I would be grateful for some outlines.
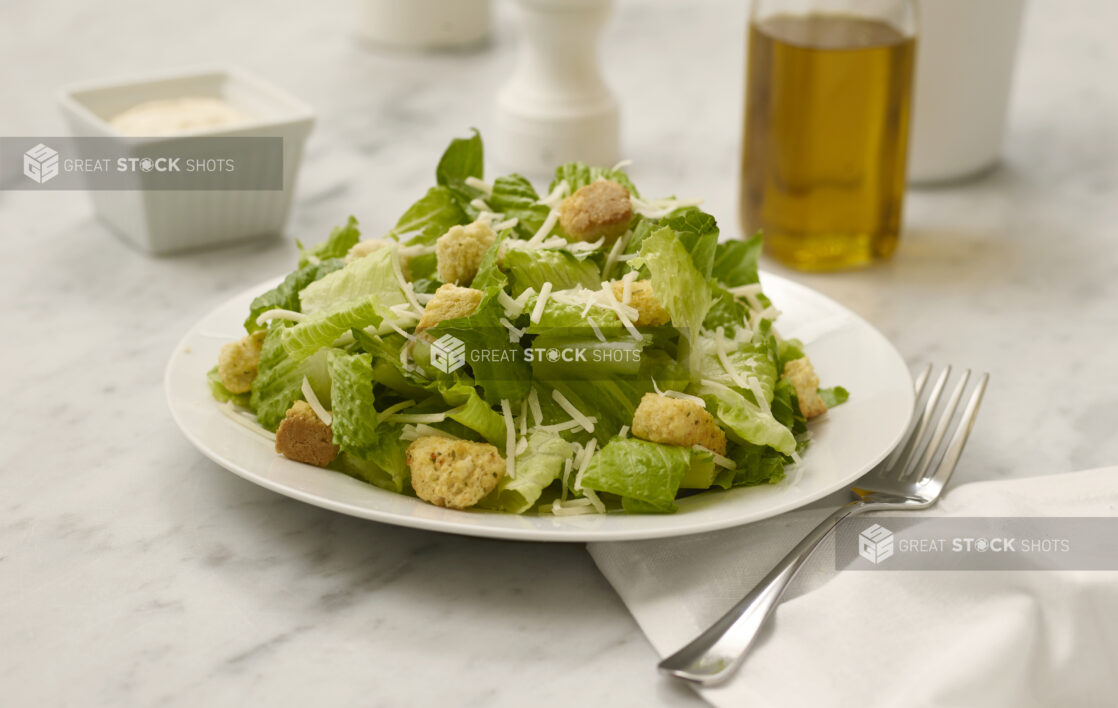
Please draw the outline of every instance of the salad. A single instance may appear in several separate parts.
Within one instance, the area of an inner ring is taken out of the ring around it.
[[[720,242],[717,221],[691,201],[644,198],[620,166],[609,169],[577,163],[562,164],[543,193],[516,173],[485,181],[482,138],[477,133],[451,142],[436,167],[436,183],[381,237],[365,238],[353,216],[320,244],[301,248],[298,266],[275,287],[254,299],[244,324],[247,336],[226,344],[208,378],[212,393],[231,417],[274,439],[277,453],[444,507],[522,514],[663,513],[676,511],[678,498],[703,491],[779,482],[810,440],[806,421],[847,399],[843,388],[822,389],[799,341],[781,338],[773,326],[780,313],[762,291],[757,270],[761,237]]]

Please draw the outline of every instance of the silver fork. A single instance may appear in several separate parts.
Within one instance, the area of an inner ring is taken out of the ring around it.
[[[743,599],[695,640],[661,662],[658,667],[664,673],[704,685],[716,685],[728,679],[743,662],[749,648],[794,577],[821,542],[831,534],[843,519],[871,511],[921,509],[933,505],[941,495],[955,468],[974,423],[988,380],[988,373],[979,376],[949,440],[944,440],[971,377],[970,369],[965,371],[941,410],[937,410],[951,374],[950,365],[938,375],[927,396],[923,395],[933,369],[930,364],[917,378],[915,385],[917,411],[904,440],[887,459],[857,481],[852,491],[856,499],[834,512],[810,533]]]

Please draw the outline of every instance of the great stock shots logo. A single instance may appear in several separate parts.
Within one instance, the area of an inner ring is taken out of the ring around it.
[[[433,366],[441,372],[449,374],[462,367],[466,361],[465,355],[466,351],[465,343],[448,333],[431,344],[431,361]]]
[[[872,563],[877,564],[891,557],[894,552],[894,537],[892,532],[879,524],[874,524],[860,533],[858,539],[858,549],[859,555]]]
[[[23,174],[35,182],[41,184],[48,182],[59,174],[59,153],[43,143],[39,143],[24,153],[23,160]]]

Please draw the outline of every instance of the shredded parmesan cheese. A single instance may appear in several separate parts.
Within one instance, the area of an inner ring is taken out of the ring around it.
[[[442,422],[446,420],[448,413],[443,411],[442,413],[416,414],[391,414],[386,418],[389,422],[398,423],[412,423],[417,424],[422,423],[426,424]]]
[[[330,426],[332,422],[332,415],[321,403],[313,390],[307,377],[305,375],[302,381],[301,390],[306,400],[316,415],[325,425]]]
[[[587,499],[589,499],[595,510],[599,513],[604,514],[606,510],[604,505],[594,491],[589,489],[582,489],[583,493]]]
[[[732,459],[719,454],[710,449],[698,444],[694,444],[691,448],[699,451],[713,455],[713,462],[719,466],[728,469],[736,469],[737,466]]]
[[[594,433],[594,420],[580,412],[558,389],[553,389],[552,394],[554,399],[563,410],[582,426],[588,433]]]
[[[765,396],[764,392],[758,379],[751,376],[748,380],[748,388],[753,394],[757,401],[757,404],[766,415],[771,414],[769,403]]]
[[[257,317],[256,322],[259,326],[275,319],[283,319],[293,321],[298,323],[306,320],[308,316],[306,314],[286,309],[277,308],[267,310],[263,312]]]
[[[464,183],[468,186],[483,192],[490,196],[493,192],[493,186],[486,182],[478,178],[471,176],[465,178]]]
[[[515,478],[516,435],[516,431],[511,409],[510,403],[508,399],[501,399],[500,404],[505,423],[506,431],[506,475],[511,479]]]
[[[591,438],[582,452],[577,473],[573,485],[574,490],[584,492],[582,485],[582,479],[589,466],[592,457],[594,453],[597,442],[595,438]]]
[[[529,245],[536,245],[540,243],[549,235],[551,231],[558,222],[559,218],[559,212],[553,208],[539,229],[528,242]]]
[[[627,438],[630,428],[628,425],[623,425],[618,434],[619,437],[623,438]]]
[[[533,387],[532,387],[527,398],[527,401],[533,417],[536,426],[542,425],[543,421],[543,416],[537,390]]]
[[[548,299],[552,291],[553,286],[551,282],[547,281],[541,286],[541,290],[530,317],[530,321],[534,324],[538,324],[541,318]]]

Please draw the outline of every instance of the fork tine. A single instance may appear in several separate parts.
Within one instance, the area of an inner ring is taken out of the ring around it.
[[[915,395],[914,400],[918,401],[923,392],[926,383],[934,366],[930,362],[917,377],[914,383],[914,391]]]
[[[918,422],[918,417],[915,413],[919,408],[920,400],[934,366],[930,362],[917,376],[914,382],[914,415],[906,428],[904,437],[897,446],[876,469],[881,473],[887,474],[894,469],[897,461],[900,457]]]
[[[933,498],[937,497],[941,490],[946,485],[955,469],[976,420],[978,409],[982,401],[989,377],[989,373],[984,373],[979,380],[963,412],[958,425],[935,472],[929,479],[926,486],[927,493]]]
[[[924,449],[924,453],[913,471],[915,480],[922,480],[930,467],[950,424],[970,378],[971,372],[968,368],[963,373],[951,396],[940,415],[939,421],[930,439]]]
[[[899,455],[890,463],[895,466],[890,469],[889,474],[895,474],[896,479],[903,479],[907,470],[918,452],[921,448],[930,419],[935,410],[947,380],[951,373],[952,368],[949,364],[944,369],[936,381],[922,410]]]

